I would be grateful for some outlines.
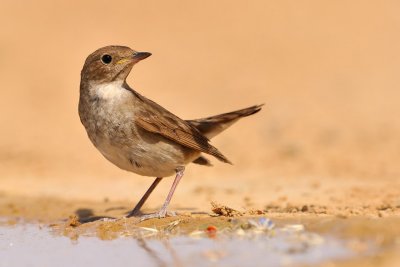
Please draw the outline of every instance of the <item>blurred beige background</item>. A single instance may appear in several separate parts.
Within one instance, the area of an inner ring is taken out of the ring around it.
[[[224,165],[213,159],[214,168],[190,166],[172,204],[185,207],[189,197],[193,205],[205,209],[208,204],[204,202],[213,199],[239,206],[245,201],[261,205],[272,202],[339,203],[345,199],[346,205],[390,201],[398,195],[400,168],[399,116],[400,50],[400,3],[396,1],[134,1],[88,1],[78,4],[67,1],[16,1],[2,0],[0,22],[0,76],[1,86],[0,111],[0,193],[28,196],[48,196],[71,200],[87,199],[96,201],[104,199],[136,201],[153,180],[119,170],[103,158],[90,143],[77,114],[80,70],[87,55],[102,46],[113,44],[127,45],[137,50],[153,52],[153,56],[136,65],[128,80],[132,87],[183,118],[196,118],[229,111],[260,103],[266,104],[262,112],[237,124],[212,142],[236,165]],[[171,183],[170,178],[151,200],[154,206],[159,205]]]

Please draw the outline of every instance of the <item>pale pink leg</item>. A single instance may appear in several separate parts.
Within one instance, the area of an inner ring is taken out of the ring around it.
[[[178,170],[177,171],[176,176],[170,190],[168,195],[162,207],[159,212],[148,214],[141,216],[141,221],[153,218],[162,218],[166,217],[167,213],[167,209],[169,204],[171,200],[175,190],[178,184],[183,176],[184,172],[184,167],[183,167]]]

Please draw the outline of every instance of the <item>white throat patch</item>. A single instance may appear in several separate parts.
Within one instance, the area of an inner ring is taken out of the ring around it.
[[[121,98],[125,96],[130,93],[127,90],[122,87],[123,81],[113,81],[115,82],[101,84],[91,85],[92,92],[98,96],[100,98],[106,100],[116,100]]]

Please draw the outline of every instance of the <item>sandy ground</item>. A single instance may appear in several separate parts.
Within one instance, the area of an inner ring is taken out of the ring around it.
[[[210,212],[210,201],[217,201],[240,210],[262,210],[275,217],[290,219],[300,215],[363,218],[394,219],[400,216],[400,118],[399,91],[400,45],[398,12],[400,5],[392,1],[348,2],[324,2],[256,1],[234,5],[229,1],[189,3],[175,1],[138,3],[127,1],[110,5],[104,2],[88,1],[77,6],[64,0],[56,4],[50,1],[18,3],[6,0],[2,2],[2,15],[0,19],[0,79],[2,83],[2,95],[0,99],[0,216],[14,216],[49,222],[57,222],[67,219],[69,215],[85,212],[91,216],[121,216],[133,206],[151,183],[152,179],[121,171],[104,159],[90,143],[77,115],[79,74],[86,56],[99,47],[111,44],[124,44],[139,50],[152,52],[153,56],[136,65],[127,83],[181,117],[187,119],[207,116],[261,103],[267,104],[261,112],[238,123],[212,141],[235,165],[231,166],[212,159],[214,167],[189,166],[171,204],[171,209],[183,212]],[[167,177],[152,195],[146,206],[147,211],[159,209],[173,180]],[[397,255],[391,262],[400,261]]]

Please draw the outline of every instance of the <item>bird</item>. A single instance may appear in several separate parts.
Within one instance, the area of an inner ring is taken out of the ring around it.
[[[264,104],[256,105],[246,108],[214,116],[191,120],[183,120],[158,104],[142,95],[127,84],[126,80],[134,65],[153,54],[146,52],[138,52],[126,46],[112,45],[100,48],[89,55],[86,59],[81,72],[80,91],[78,110],[81,122],[86,130],[89,139],[105,158],[121,169],[144,176],[156,177],[154,181],[135,207],[128,213],[126,217],[138,217],[142,220],[154,218],[162,218],[175,215],[167,210],[172,197],[178,184],[183,176],[186,164],[192,163],[209,166],[212,164],[203,154],[210,155],[225,163],[232,164],[217,148],[210,143],[210,139],[222,132],[240,119],[259,112]],[[164,204],[158,212],[147,214],[142,214],[141,209],[147,199],[162,179],[171,175],[176,175]]]

